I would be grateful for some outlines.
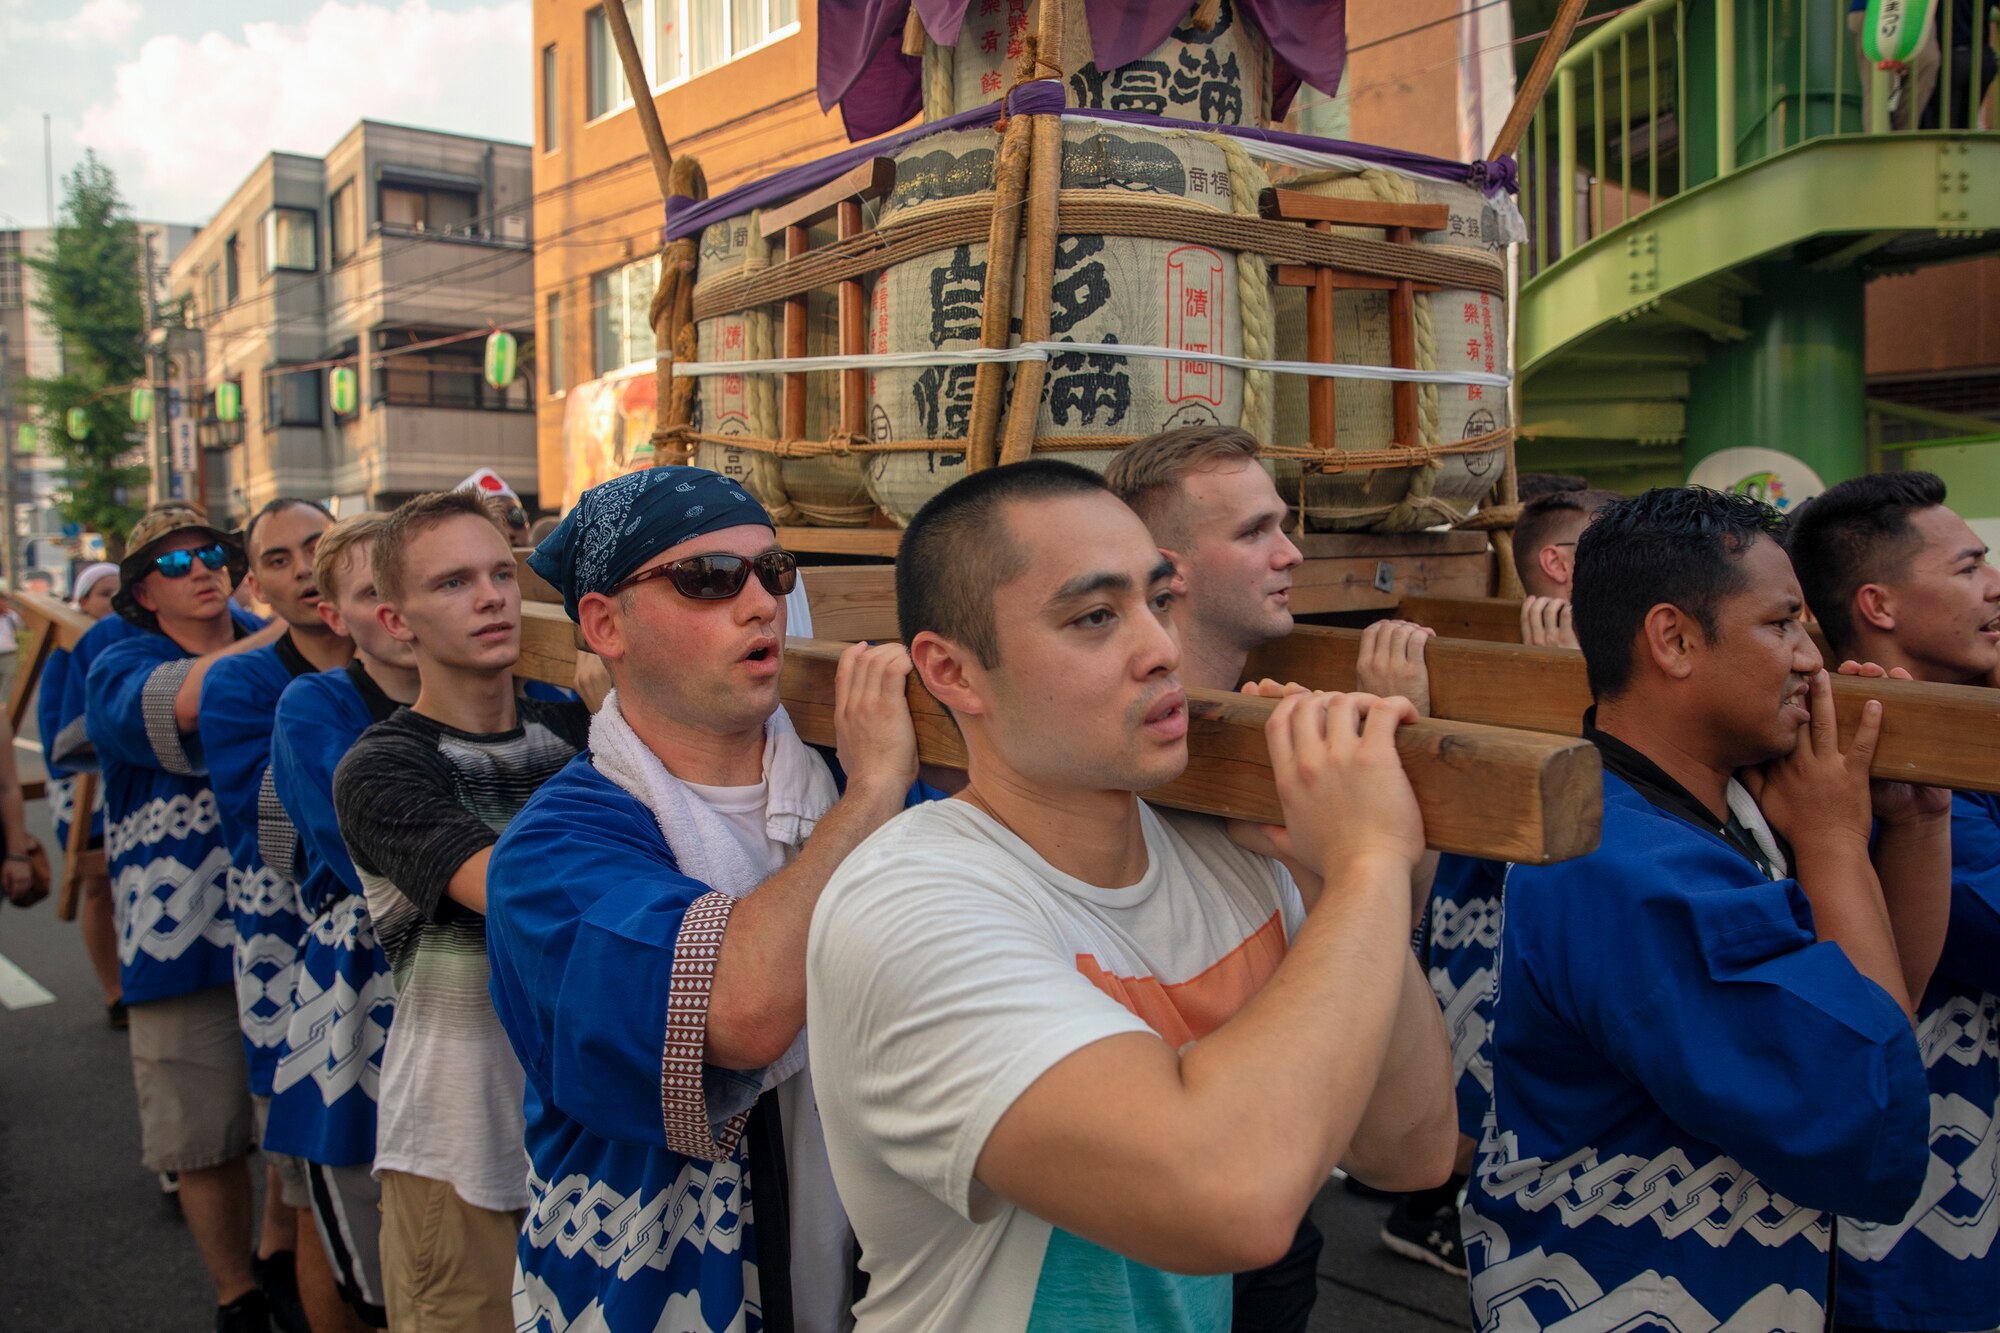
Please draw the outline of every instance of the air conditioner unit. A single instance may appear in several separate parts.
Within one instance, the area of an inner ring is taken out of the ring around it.
[[[510,213],[500,218],[500,233],[504,239],[512,241],[523,241],[527,239],[528,229],[528,219],[517,213]]]

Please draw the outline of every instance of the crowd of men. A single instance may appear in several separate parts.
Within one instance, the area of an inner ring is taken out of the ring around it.
[[[1302,1330],[1319,1291],[1310,1204],[1334,1173],[1396,1195],[1384,1242],[1468,1280],[1478,1329],[1986,1330],[2000,1324],[2000,799],[1869,780],[1881,704],[1841,737],[1809,611],[1847,674],[2000,685],[2000,570],[1928,473],[1869,476],[1831,488],[1785,522],[1751,499],[1687,487],[1623,499],[1561,483],[1528,501],[1515,535],[1524,640],[1581,653],[1596,705],[1583,723],[1605,760],[1602,845],[1587,857],[1537,868],[1431,854],[1394,733],[1428,710],[1427,629],[1392,619],[1364,632],[1356,693],[1242,679],[1251,652],[1293,630],[1287,512],[1250,436],[1198,427],[1128,447],[1104,476],[1051,460],[988,469],[946,488],[910,523],[894,570],[901,643],[854,644],[838,662],[831,751],[804,743],[779,702],[785,634],[805,627],[798,568],[762,506],[732,479],[688,466],[646,469],[592,488],[527,557],[578,629],[580,697],[518,679],[522,591],[507,516],[458,491],[336,521],[313,501],[276,499],[233,535],[184,505],[149,510],[120,561],[77,580],[100,622],[44,672],[41,721],[52,775],[98,767],[104,871],[83,895],[85,935],[130,1041],[146,1167],[171,1180],[216,1294],[218,1331],[675,1330]],[[1187,766],[1188,686],[1275,698],[1267,734],[1283,825],[1224,824],[1139,800]],[[963,738],[964,773],[922,769],[906,692],[914,673]],[[272,614],[261,624],[231,597],[246,585]],[[253,1218],[252,1147],[267,1177]]]

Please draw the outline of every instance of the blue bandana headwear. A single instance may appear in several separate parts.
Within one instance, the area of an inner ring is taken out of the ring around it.
[[[528,558],[529,566],[561,592],[566,613],[575,621],[580,598],[591,593],[606,593],[669,547],[706,533],[741,525],[775,526],[766,509],[737,483],[705,468],[665,466],[631,472],[585,491],[574,508]]]

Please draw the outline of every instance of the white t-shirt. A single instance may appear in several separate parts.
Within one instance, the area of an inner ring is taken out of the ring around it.
[[[786,1159],[789,1212],[790,1273],[794,1323],[797,1333],[836,1333],[852,1327],[850,1282],[849,1223],[834,1185],[809,1065],[775,1088]],[[778,872],[793,858],[795,849],[766,835],[767,782],[749,786],[723,787],[686,783],[687,789],[721,817],[752,863],[761,866],[765,876]]]
[[[1007,829],[972,805],[955,799],[907,810],[862,844],[838,869],[815,910],[808,952],[808,1034],[835,1178],[859,1239],[871,1285],[855,1311],[859,1330],[1006,1333],[1027,1328],[1222,1332],[1230,1323],[1229,1278],[1170,1275],[1123,1258],[1006,1203],[972,1179],[977,1158],[1000,1115],[1046,1070],[1084,1046],[1123,1033],[1153,1031],[1180,1050],[1230,1018],[1276,969],[1305,913],[1296,888],[1280,865],[1229,843],[1221,822],[1140,806],[1149,867],[1139,883],[1115,890],[1090,885],[1056,870]]]

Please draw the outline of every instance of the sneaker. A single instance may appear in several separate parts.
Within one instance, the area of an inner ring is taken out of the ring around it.
[[[218,1307],[215,1326],[216,1333],[271,1333],[271,1325],[266,1297],[262,1291],[254,1289],[229,1304]]]
[[[1467,1273],[1462,1246],[1459,1211],[1455,1203],[1439,1206],[1421,1194],[1400,1199],[1386,1219],[1379,1234],[1382,1242],[1390,1251],[1402,1257],[1424,1263],[1457,1277],[1465,1277]]]
[[[115,1030],[126,1030],[129,1026],[128,1010],[126,1005],[122,999],[108,1003],[106,1007],[108,1026]]]
[[[253,1276],[268,1305],[270,1323],[282,1333],[312,1333],[297,1286],[294,1251],[281,1249],[267,1258],[252,1257]]]

